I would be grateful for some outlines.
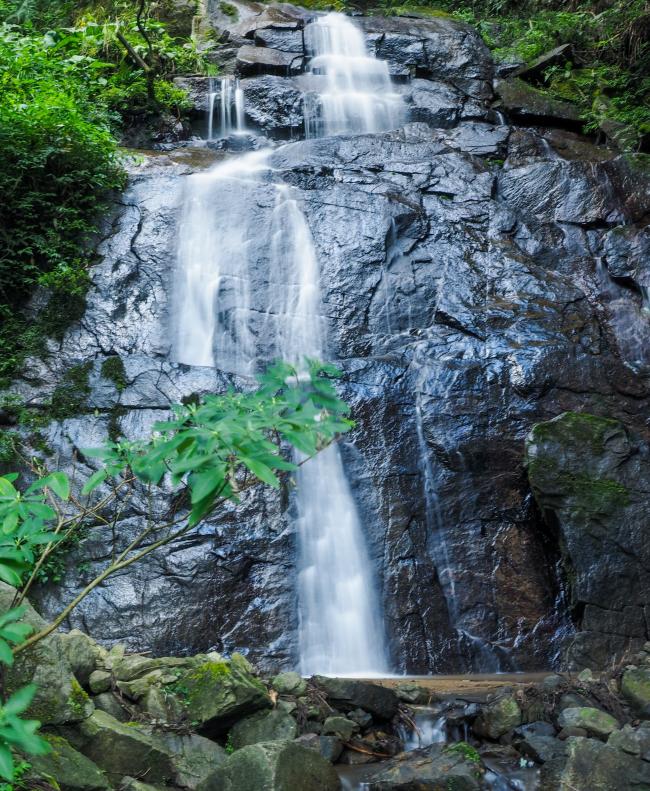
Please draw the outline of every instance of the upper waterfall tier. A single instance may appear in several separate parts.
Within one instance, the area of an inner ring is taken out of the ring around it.
[[[309,68],[311,92],[305,95],[305,131],[308,138],[354,133],[377,132],[398,127],[405,117],[401,96],[394,91],[386,63],[368,55],[363,33],[345,15],[330,12],[305,28],[305,42],[311,57]]]

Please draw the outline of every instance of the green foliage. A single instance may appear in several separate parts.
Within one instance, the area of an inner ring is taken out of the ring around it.
[[[83,411],[86,406],[88,397],[90,393],[90,387],[88,379],[92,366],[92,362],[73,366],[66,371],[61,382],[55,389],[51,398],[50,414],[54,419],[61,420],[78,414]]]
[[[238,17],[237,7],[230,3],[222,1],[219,5],[220,10],[225,14],[235,19]]]
[[[466,742],[462,741],[448,745],[444,748],[444,752],[451,755],[457,755],[461,756],[466,760],[479,765],[481,761],[480,755],[477,750]]]
[[[337,397],[328,376],[336,375],[335,369],[310,361],[308,381],[290,365],[279,362],[260,377],[260,388],[255,392],[207,396],[202,403],[174,407],[174,420],[154,425],[154,439],[144,442],[117,442],[97,451],[84,451],[101,459],[105,464],[87,482],[82,493],[88,494],[107,479],[116,477],[128,468],[140,481],[157,485],[168,472],[175,487],[185,481],[189,490],[191,506],[190,525],[198,523],[221,498],[234,500],[250,476],[273,487],[279,487],[278,473],[296,470],[296,465],[282,455],[280,443],[285,441],[307,456],[311,456],[352,425],[345,417],[346,407]]]

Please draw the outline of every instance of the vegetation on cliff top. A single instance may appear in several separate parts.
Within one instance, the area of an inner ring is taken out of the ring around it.
[[[175,73],[206,71],[208,67],[188,29],[171,32],[160,16],[166,5],[102,0],[81,5],[61,0],[0,0],[0,190],[5,198],[0,206],[0,343],[4,351],[0,364],[0,381],[14,375],[27,355],[42,352],[46,336],[60,337],[66,324],[82,315],[98,221],[113,190],[122,189],[125,180],[117,143],[137,128],[155,131],[181,122],[188,105],[185,93],[170,82]],[[45,287],[50,297],[50,306],[37,316],[24,311],[37,285]]]

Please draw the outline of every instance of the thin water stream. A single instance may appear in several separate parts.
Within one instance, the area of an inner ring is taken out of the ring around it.
[[[305,357],[327,357],[327,333],[321,304],[319,260],[309,225],[293,189],[280,182],[273,170],[273,153],[270,149],[226,160],[207,172],[188,177],[179,237],[174,357],[183,364],[215,367],[249,377],[276,356],[300,365]],[[372,566],[357,509],[347,479],[339,448],[334,445],[301,467],[297,475],[295,504],[298,539],[299,670],[304,674],[359,675],[386,675],[388,668],[386,642]],[[308,136],[373,132],[398,126],[401,119],[401,101],[392,91],[387,65],[367,56],[363,34],[342,14],[327,14],[307,27],[306,36],[312,43],[311,77],[315,77],[304,121]],[[220,81],[220,137],[243,130],[243,96],[236,80]],[[217,91],[211,92],[209,134],[213,135]]]

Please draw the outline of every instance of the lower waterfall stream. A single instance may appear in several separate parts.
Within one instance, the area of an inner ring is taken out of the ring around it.
[[[179,237],[175,356],[183,364],[215,367],[249,377],[265,363],[279,356],[299,366],[305,357],[327,357],[326,330],[321,303],[319,264],[312,234],[302,211],[289,186],[273,182],[272,148],[225,160],[207,172],[189,177]],[[339,448],[334,445],[300,468],[296,481],[300,671],[306,675],[386,675],[389,667],[385,637],[371,564],[355,502],[349,487]],[[306,110],[305,125],[309,136],[378,131],[398,126],[402,111],[398,94],[391,93],[387,65],[368,56],[363,36],[344,15],[328,14],[307,27],[314,29],[312,71],[318,76]],[[227,82],[221,81],[221,134],[232,132],[230,98],[236,104],[237,130],[241,131],[241,91],[226,95]],[[252,282],[253,260],[265,268],[264,282]],[[215,95],[210,96],[210,133]]]

